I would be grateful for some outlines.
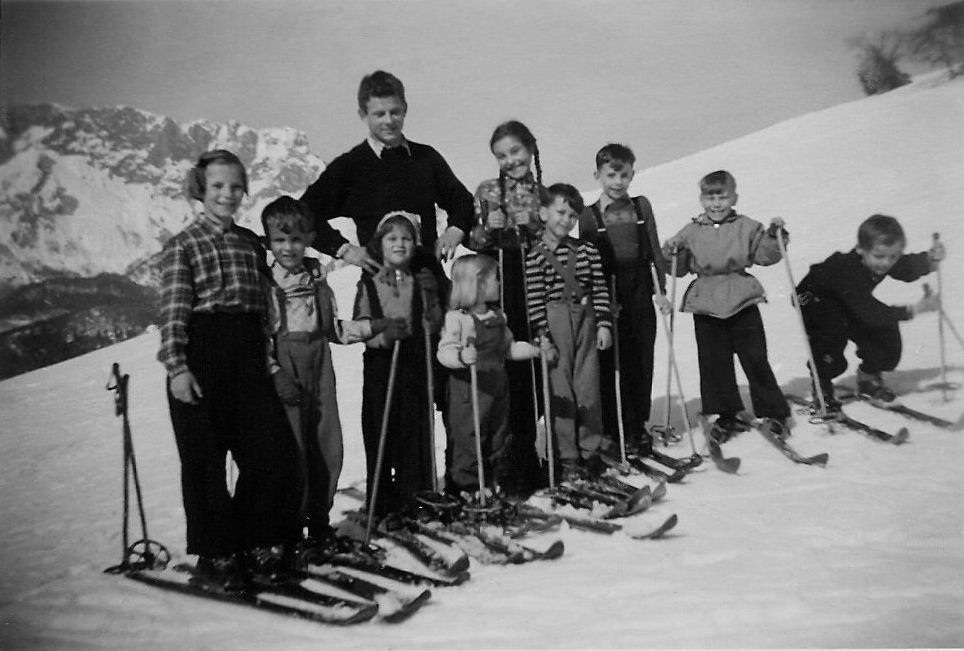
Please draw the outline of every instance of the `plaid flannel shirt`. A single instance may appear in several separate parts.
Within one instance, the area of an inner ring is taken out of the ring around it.
[[[266,268],[264,251],[257,234],[233,223],[226,227],[203,214],[194,222],[167,242],[163,250],[161,298],[161,346],[157,357],[164,365],[170,378],[188,370],[185,348],[188,342],[188,324],[192,314],[226,312],[266,314],[265,277],[261,271]]]

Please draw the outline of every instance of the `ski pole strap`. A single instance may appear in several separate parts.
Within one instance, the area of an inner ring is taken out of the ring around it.
[[[575,275],[576,265],[576,252],[572,247],[568,247],[568,264],[565,268],[557,257],[545,247],[542,242],[536,241],[533,246],[550,264],[564,282],[565,286],[564,296],[567,300],[573,298],[577,301],[581,302],[585,295],[585,292],[577,280]]]

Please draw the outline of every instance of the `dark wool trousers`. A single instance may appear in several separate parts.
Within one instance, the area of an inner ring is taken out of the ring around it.
[[[847,361],[844,353],[849,340],[856,344],[861,371],[873,374],[893,370],[899,363],[902,353],[902,341],[898,323],[876,327],[862,326],[851,321],[844,313],[818,307],[803,306],[804,320],[819,378],[827,383],[847,370]]]
[[[759,309],[753,305],[726,319],[696,314],[694,320],[700,375],[702,410],[703,414],[735,414],[744,408],[737,385],[733,355],[738,358],[748,380],[753,410],[757,417],[787,418],[790,414],[790,410],[768,362],[766,338]]]
[[[425,370],[424,347],[419,336],[402,340],[386,434],[383,459],[374,512],[380,516],[414,507],[415,492],[432,489],[432,469],[428,410],[427,375]],[[363,376],[362,429],[367,465],[367,498],[370,502],[373,492],[382,420],[386,401],[393,349],[366,348],[363,358]]]
[[[204,392],[197,406],[180,402],[168,392],[170,413],[181,463],[181,481],[187,528],[187,554],[226,555],[257,546],[274,545],[298,538],[297,509],[300,495],[296,483],[294,440],[282,407],[266,372],[266,342],[260,314],[193,314],[188,326],[187,364]],[[226,485],[226,455],[229,450],[239,470],[233,497]]]
[[[645,424],[650,418],[656,330],[656,312],[652,300],[652,283],[648,267],[634,267],[616,270],[616,300],[620,307],[618,319],[620,389],[624,432],[629,440],[645,435]],[[600,388],[603,411],[604,430],[609,439],[618,443],[618,425],[615,377],[615,345],[608,350],[599,352],[600,374]]]
[[[545,484],[536,447],[536,420],[541,412],[541,376],[538,359],[532,360],[505,362],[511,399],[508,407],[509,435],[506,452],[504,485],[511,490],[525,491],[541,487]],[[508,326],[517,341],[532,341],[536,333],[529,333],[524,262],[520,248],[505,248],[503,255],[503,295]]]

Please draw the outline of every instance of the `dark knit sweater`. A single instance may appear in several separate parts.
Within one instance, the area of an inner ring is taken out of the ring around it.
[[[931,272],[931,263],[927,252],[903,255],[894,265],[885,276],[877,276],[864,265],[858,252],[853,250],[846,253],[836,252],[822,262],[812,265],[809,272],[798,285],[797,292],[805,312],[820,313],[832,312],[845,315],[851,321],[863,327],[883,327],[912,318],[913,314],[907,307],[887,305],[872,296],[873,289],[887,276],[906,282],[911,282]]]
[[[429,249],[437,240],[436,204],[448,213],[448,226],[456,226],[468,234],[474,222],[473,197],[456,177],[442,156],[431,146],[408,141],[410,156],[407,152],[394,155],[385,149],[381,160],[374,152],[368,142],[364,141],[331,162],[301,198],[314,214],[317,234],[314,248],[332,256],[347,240],[327,222],[335,217],[351,217],[355,223],[359,243],[364,246],[371,240],[379,220],[389,211],[402,210],[420,215],[422,224],[422,242]]]

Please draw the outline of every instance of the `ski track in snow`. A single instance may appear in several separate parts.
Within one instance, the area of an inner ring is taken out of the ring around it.
[[[860,403],[845,407],[850,415],[890,431],[909,426],[911,440],[896,448],[841,428],[836,435],[798,415],[791,442],[802,454],[830,453],[827,469],[793,465],[756,432],[746,432],[724,446],[725,454],[744,459],[738,477],[704,466],[647,511],[626,522],[627,530],[644,531],[677,512],[681,523],[662,540],[646,541],[561,529],[567,552],[557,561],[510,567],[472,566],[473,580],[457,588],[435,588],[433,600],[404,625],[372,623],[346,628],[325,626],[172,594],[101,572],[121,557],[121,424],[105,386],[114,360],[131,376],[130,417],[150,535],[183,559],[184,531],[177,455],[167,413],[155,333],[0,383],[0,515],[0,649],[182,649],[563,648],[925,647],[964,646],[964,518],[962,514],[964,435],[960,389],[945,403],[930,385],[940,379],[936,316],[931,313],[902,326],[905,348],[901,367],[887,377],[910,405],[957,422],[951,431],[916,423]],[[704,172],[725,166],[738,176],[742,210],[764,223],[780,209],[792,234],[790,256],[796,280],[832,251],[850,249],[858,221],[875,211],[897,215],[908,232],[908,252],[926,249],[932,230],[940,230],[950,253],[943,270],[945,296],[957,295],[964,276],[964,233],[958,208],[964,191],[964,80],[941,85],[926,83],[803,117],[638,175],[635,190],[653,198],[662,237],[673,235],[697,209],[695,183]],[[808,393],[799,329],[787,300],[789,289],[783,265],[753,271],[768,290],[770,303],[762,306],[774,371],[785,390]],[[359,429],[361,346],[334,348],[347,455],[342,485],[364,480],[364,458]],[[701,446],[696,358],[690,317],[677,314],[676,344],[697,446]],[[666,349],[659,333],[653,419],[663,419]],[[920,285],[887,282],[877,292],[884,301],[910,302],[920,295]],[[349,314],[356,275],[343,269],[331,277],[344,314]],[[964,351],[947,332],[948,380],[964,383]],[[959,330],[964,326],[964,307],[947,299],[948,315]],[[681,457],[690,451],[687,440],[668,451]],[[358,503],[341,496],[335,508],[355,508]],[[135,516],[130,539],[141,538]],[[672,423],[682,427],[676,406]]]

